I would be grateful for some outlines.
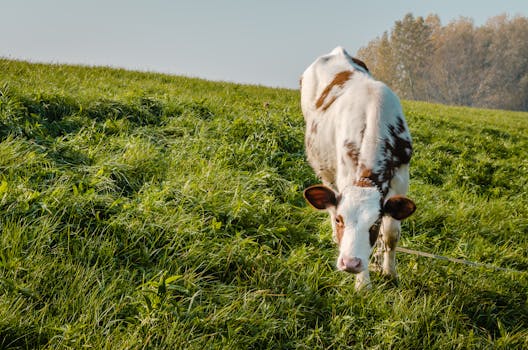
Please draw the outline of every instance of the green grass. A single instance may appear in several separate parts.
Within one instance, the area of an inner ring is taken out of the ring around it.
[[[0,348],[99,349],[181,348],[198,349],[291,349],[396,348],[408,349],[485,348],[528,348],[528,228],[527,177],[528,167],[528,113],[450,107],[416,102],[403,102],[415,144],[410,195],[418,205],[418,212],[403,224],[403,247],[524,271],[519,273],[497,272],[402,254],[398,254],[399,286],[395,286],[374,274],[372,291],[355,293],[352,276],[335,271],[336,246],[332,243],[328,218],[304,205],[301,189],[318,182],[303,155],[303,125],[298,92],[112,69],[46,65],[0,59]]]

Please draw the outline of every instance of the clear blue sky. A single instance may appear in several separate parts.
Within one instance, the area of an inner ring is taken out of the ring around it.
[[[313,59],[340,44],[353,54],[361,47],[393,26],[394,22],[410,11],[416,16],[426,16],[431,13],[439,14],[443,25],[461,16],[473,18],[476,25],[482,25],[489,18],[503,13],[528,16],[528,0],[361,0],[189,0],[185,1],[171,0],[0,0],[0,56],[39,62],[72,63],[112,66],[252,84],[296,88],[300,74]]]

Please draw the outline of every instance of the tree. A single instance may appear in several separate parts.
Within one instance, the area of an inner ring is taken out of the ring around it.
[[[528,110],[528,39],[528,21],[526,17],[518,16],[511,19],[505,15],[492,18],[483,26],[476,27],[471,19],[461,18],[442,26],[438,15],[430,15],[425,19],[408,14],[402,20],[396,21],[391,31],[383,34],[358,51],[359,57],[366,61],[373,75],[388,84],[403,98],[432,101],[451,104],[524,110]]]
[[[436,93],[434,100],[441,103],[461,105],[474,105],[474,96],[478,87],[481,77],[477,72],[482,71],[485,54],[476,39],[474,25],[472,19],[461,18],[450,23],[439,31],[438,35],[435,39],[436,50],[431,68],[431,82],[432,88]]]
[[[388,32],[384,32],[382,36],[377,38],[369,43],[369,45],[360,49],[357,54],[359,58],[368,63],[367,65],[374,76],[378,79],[384,82],[389,86],[395,89],[396,75],[395,73],[396,69],[396,62],[390,41]]]
[[[398,58],[396,69],[397,86],[398,90],[402,92],[404,98],[417,99],[427,99],[426,84],[428,72],[427,70],[430,63],[434,47],[431,40],[432,29],[425,22],[422,16],[415,19],[413,15],[409,13],[400,21],[396,21],[394,28],[391,34],[391,44],[393,52],[393,56]]]
[[[485,73],[476,93],[480,105],[486,107],[528,110],[528,18],[518,16],[510,20],[505,14],[490,19],[482,29],[481,36],[487,44],[487,54],[485,62]]]

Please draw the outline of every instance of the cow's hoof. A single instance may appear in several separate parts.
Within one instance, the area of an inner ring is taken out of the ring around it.
[[[376,273],[381,274],[383,273],[383,269],[382,265],[374,262],[369,264],[369,270]]]
[[[389,274],[383,273],[382,276],[388,285],[393,285],[391,286],[398,287],[399,285],[399,279],[397,275],[398,274]]]

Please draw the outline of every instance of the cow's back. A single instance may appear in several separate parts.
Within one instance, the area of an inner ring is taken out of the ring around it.
[[[301,85],[301,104],[306,124],[306,135],[305,140],[307,157],[314,170],[323,181],[337,190],[351,184],[357,183],[363,178],[368,178],[387,194],[391,179],[400,166],[409,162],[411,154],[411,141],[398,97],[386,85],[372,78],[364,65],[360,65],[339,46],[328,55],[318,58],[303,74]]]

